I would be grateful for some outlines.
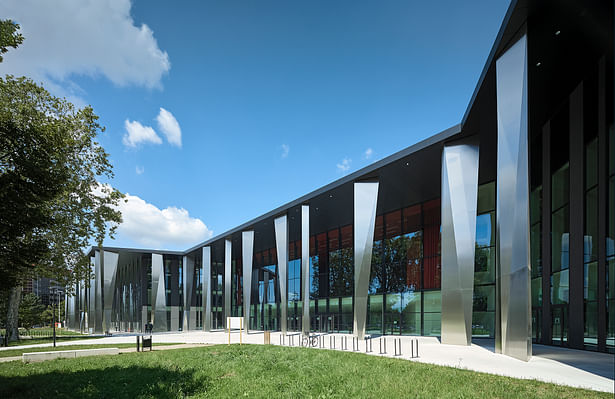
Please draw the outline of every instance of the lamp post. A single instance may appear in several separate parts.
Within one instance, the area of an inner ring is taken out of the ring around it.
[[[51,294],[52,292],[51,298],[52,306],[52,314],[53,334],[53,347],[56,347],[56,337],[55,318],[55,304],[53,303],[55,298],[55,293],[57,292],[57,288],[53,287],[55,288],[51,288]]]

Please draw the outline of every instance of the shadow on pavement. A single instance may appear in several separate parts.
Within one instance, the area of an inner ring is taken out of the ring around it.
[[[539,357],[556,361],[596,375],[611,379],[615,378],[615,356],[611,354],[579,350],[545,345],[533,344],[532,347],[533,356]],[[492,352],[495,352],[495,339],[490,339],[474,338],[472,343]]]

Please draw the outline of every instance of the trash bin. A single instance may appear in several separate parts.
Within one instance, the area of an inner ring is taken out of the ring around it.
[[[264,343],[265,345],[269,345],[270,343],[270,331],[264,331]]]

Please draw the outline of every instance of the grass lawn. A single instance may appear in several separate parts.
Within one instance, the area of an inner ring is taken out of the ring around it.
[[[608,394],[571,388],[533,381],[513,379],[463,370],[348,352],[255,345],[219,345],[206,347],[72,359],[62,359],[38,363],[25,364],[18,362],[0,363],[0,398],[52,397],[57,398],[175,398],[180,397],[321,398],[404,398],[408,397],[427,398],[443,397],[448,398],[612,398]]]
[[[110,344],[75,345],[66,345],[54,347],[39,347],[20,349],[11,349],[0,351],[0,358],[7,357],[21,356],[24,353],[69,350],[86,349],[107,348],[136,348],[136,342],[134,343]],[[178,343],[153,343],[154,347],[159,346],[178,345]]]

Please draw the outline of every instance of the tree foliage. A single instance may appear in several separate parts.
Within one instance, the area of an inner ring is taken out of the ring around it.
[[[90,106],[79,109],[66,100],[55,97],[28,78],[8,76],[0,79],[0,276],[0,293],[12,289],[34,274],[50,277],[65,285],[88,276],[89,266],[83,250],[94,240],[100,245],[107,234],[112,235],[122,218],[117,206],[122,197],[121,193],[108,185],[99,183],[99,178],[113,178],[112,166],[105,151],[95,139],[104,130]],[[22,43],[23,37],[18,31],[20,27],[10,20],[0,20],[0,56]]]
[[[107,234],[112,235],[121,218],[117,206],[123,194],[107,185],[98,183],[99,177],[112,178],[113,174],[108,155],[96,140],[97,133],[104,131],[90,106],[78,110],[68,101],[55,97],[26,77],[15,78],[10,75],[0,79],[0,272],[3,276],[0,288],[10,288],[35,272],[40,276],[47,276],[67,285],[76,280],[87,276],[89,265],[83,251],[93,239],[100,244]]]
[[[0,62],[4,61],[3,60],[3,54],[7,53],[10,47],[15,48],[22,43],[24,38],[19,32],[20,26],[12,21],[10,20],[0,20]]]
[[[41,302],[38,296],[32,293],[30,293],[23,296],[20,302],[19,309],[19,317],[20,325],[27,330],[29,330],[34,326],[41,323],[43,314],[45,307]]]

